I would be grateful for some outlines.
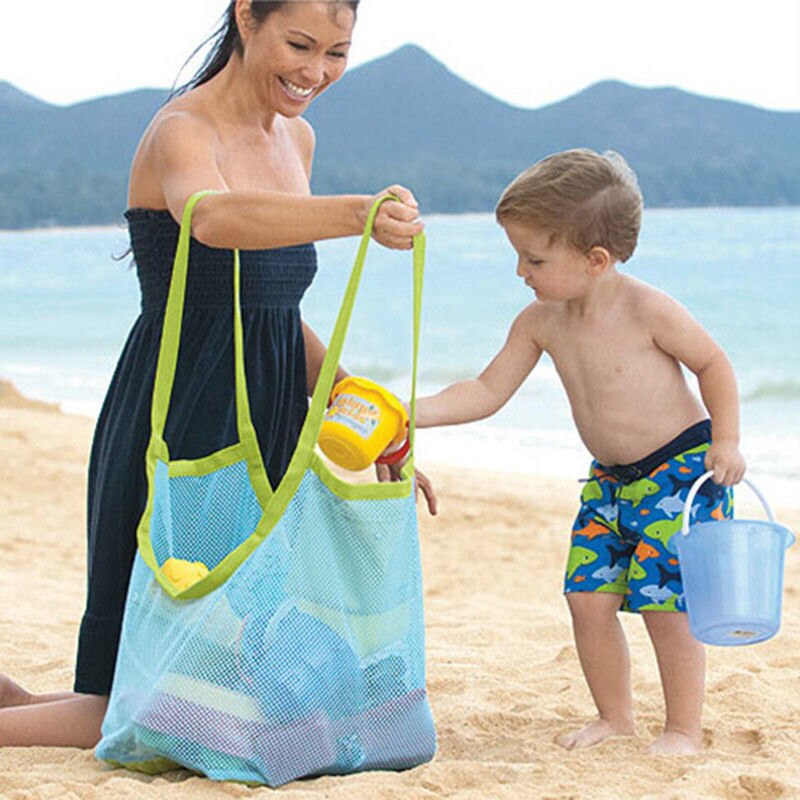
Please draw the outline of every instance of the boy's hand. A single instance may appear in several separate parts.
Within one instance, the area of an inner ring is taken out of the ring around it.
[[[713,471],[713,481],[724,486],[731,486],[742,481],[746,468],[746,464],[736,442],[728,440],[718,440],[713,442],[706,453],[705,460],[705,469]]]
[[[415,469],[414,474],[414,478],[415,498],[418,498],[420,490],[421,490],[425,498],[428,510],[431,515],[436,515],[438,510],[438,502],[433,484],[429,478],[419,470]],[[375,465],[377,478],[381,482],[397,481],[401,480],[401,470],[404,462],[390,465],[380,464]]]

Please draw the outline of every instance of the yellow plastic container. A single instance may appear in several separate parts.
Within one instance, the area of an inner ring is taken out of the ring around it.
[[[381,386],[367,379],[351,376],[340,381],[333,389],[330,405],[323,420],[318,440],[320,447],[327,457],[340,466],[353,471],[367,469],[389,445],[400,445],[406,438],[408,422],[406,411],[397,399]]]
[[[206,565],[199,561],[191,562],[182,559],[172,558],[168,558],[162,566],[162,571],[169,581],[179,590],[185,590],[207,575],[209,571]]]

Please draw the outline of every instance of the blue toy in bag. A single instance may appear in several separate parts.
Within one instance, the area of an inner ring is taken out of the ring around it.
[[[151,438],[147,454],[148,501],[137,532],[138,548],[131,576],[113,686],[96,756],[117,766],[154,774],[181,765],[213,778],[277,786],[303,776],[413,767],[434,757],[436,739],[425,687],[423,607],[412,459],[405,465],[399,482],[353,485],[334,476],[314,449],[331,389],[363,268],[373,223],[382,197],[372,208],[298,444],[284,478],[274,490],[269,485],[248,407],[239,290],[239,252],[233,254],[234,285],[233,312],[238,443],[199,460],[172,460],[163,437],[178,354],[188,263],[191,214],[202,193],[192,196],[184,211],[165,315],[153,395]],[[424,249],[422,234],[414,240],[414,334],[410,439],[412,445]]]

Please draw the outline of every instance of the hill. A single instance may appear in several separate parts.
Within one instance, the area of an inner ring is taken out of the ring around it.
[[[697,96],[675,88],[644,89],[612,81],[600,82],[569,98],[538,109],[515,108],[461,79],[423,50],[411,44],[348,72],[337,86],[314,101],[307,115],[318,135],[313,185],[316,192],[372,192],[393,181],[411,185],[426,211],[490,210],[507,181],[530,163],[551,152],[572,146],[620,150],[638,173],[649,206],[776,205],[800,204],[800,113],[771,111],[734,102]],[[137,140],[167,93],[162,89],[144,89],[62,107],[44,103],[6,83],[0,83],[0,228],[118,221],[124,204],[127,173]]]

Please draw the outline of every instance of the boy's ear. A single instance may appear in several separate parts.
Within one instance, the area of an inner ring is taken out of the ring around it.
[[[590,272],[595,275],[598,275],[605,271],[614,261],[610,253],[606,248],[599,246],[594,246],[589,251],[587,256]]]

